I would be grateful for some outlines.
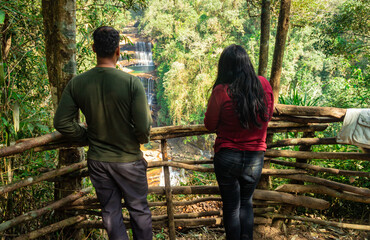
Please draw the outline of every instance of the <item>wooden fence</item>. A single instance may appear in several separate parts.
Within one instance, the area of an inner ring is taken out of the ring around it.
[[[323,172],[335,175],[350,176],[370,177],[370,172],[362,171],[351,171],[317,166],[307,163],[308,159],[319,159],[342,160],[351,159],[361,161],[370,161],[370,154],[358,152],[310,152],[311,145],[336,144],[336,138],[314,138],[314,132],[323,131],[328,127],[328,123],[343,121],[346,109],[315,107],[302,107],[286,105],[276,105],[273,118],[268,127],[268,134],[292,132],[296,133],[303,132],[303,138],[291,138],[269,143],[265,156],[265,162],[294,168],[290,169],[272,169],[268,167],[262,170],[263,176],[291,179],[295,184],[284,184],[272,190],[264,189],[256,189],[253,198],[256,224],[271,224],[272,219],[292,219],[345,228],[350,228],[362,230],[370,230],[370,226],[326,221],[276,213],[275,205],[299,206],[307,208],[323,210],[329,208],[330,203],[323,199],[303,195],[309,193],[327,195],[337,198],[363,203],[370,204],[370,190],[366,188],[356,187],[349,184],[344,184],[318,177],[316,173]],[[149,187],[149,193],[165,195],[165,201],[149,202],[150,207],[163,206],[167,207],[167,215],[153,215],[153,227],[159,227],[168,226],[170,239],[175,239],[175,227],[185,226],[218,225],[222,224],[222,210],[206,211],[198,213],[190,213],[176,214],[175,210],[177,206],[193,205],[201,202],[220,201],[218,186],[171,186],[169,167],[185,169],[202,172],[213,172],[213,168],[204,165],[212,166],[212,159],[199,161],[169,161],[167,151],[167,139],[196,135],[211,134],[203,125],[159,127],[151,129],[151,140],[161,140],[162,161],[148,163],[148,168],[163,167],[165,187]],[[73,210],[79,214],[67,219],[17,237],[14,239],[33,239],[72,225],[76,228],[103,228],[101,220],[92,220],[91,216],[100,215],[96,210],[100,208],[98,200],[90,194],[93,188],[89,187],[81,190],[41,208],[0,223],[0,234],[6,230],[55,210]],[[21,141],[12,146],[0,149],[0,157],[5,157],[21,153],[31,149],[36,152],[85,146],[85,143],[72,143],[63,141],[62,135],[58,131],[35,138]],[[87,162],[83,161],[63,168],[54,170],[7,185],[0,186],[0,196],[4,196],[8,192],[43,181],[64,181],[72,176],[87,177]],[[196,194],[202,196],[192,201],[174,201],[173,195]],[[288,146],[300,146],[299,151],[274,149]],[[297,161],[279,160],[278,156],[287,159],[295,159]],[[128,219],[124,218],[125,223],[129,227]]]

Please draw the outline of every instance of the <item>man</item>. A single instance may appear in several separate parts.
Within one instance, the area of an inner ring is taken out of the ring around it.
[[[125,226],[123,222],[121,201],[122,197],[129,212],[134,239],[143,240],[152,240],[152,228],[151,213],[148,206],[147,197],[148,187],[146,175],[147,164],[140,149],[140,144],[149,141],[150,126],[152,122],[144,89],[138,78],[115,68],[120,55],[119,40],[119,32],[111,27],[103,26],[95,30],[93,34],[94,43],[93,49],[97,56],[97,66],[73,78],[67,85],[64,91],[54,118],[54,127],[61,133],[72,140],[88,140],[89,148],[87,154],[89,174],[102,208],[102,219],[110,240],[117,240],[128,239]],[[81,127],[74,119],[80,108],[85,116],[88,128]]]

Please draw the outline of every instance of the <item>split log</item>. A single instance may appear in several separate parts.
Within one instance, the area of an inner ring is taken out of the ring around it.
[[[31,232],[20,236],[14,239],[15,240],[24,240],[35,239],[37,238],[56,231],[63,228],[73,225],[82,221],[86,219],[86,217],[84,216],[75,216],[70,218],[69,218],[45,227]]]
[[[353,224],[345,223],[330,221],[326,221],[318,219],[307,218],[305,217],[291,216],[285,215],[275,214],[270,216],[274,218],[291,219],[306,222],[311,222],[322,225],[327,226],[331,226],[341,228],[354,229],[359,230],[370,231],[370,225],[365,225]]]
[[[281,104],[277,104],[275,105],[274,114],[276,116],[284,115],[299,116],[310,116],[331,117],[339,119],[345,118],[343,117],[345,116],[347,109],[328,107],[323,107],[303,106],[287,105]]]
[[[23,222],[31,220],[36,218],[42,215],[55,210],[62,207],[71,202],[91,192],[92,188],[93,187],[89,187],[84,189],[83,189],[76,193],[74,193],[49,205],[40,209],[31,211],[29,212],[12,219],[7,221],[0,224],[0,232],[10,228]]]
[[[353,171],[347,170],[343,170],[331,168],[327,168],[309,164],[305,163],[299,163],[284,161],[275,159],[271,159],[271,163],[273,163],[281,165],[294,167],[298,168],[307,169],[317,172],[325,172],[337,175],[350,176],[357,176],[366,177],[370,178],[370,172]]]
[[[73,164],[69,166],[52,171],[50,171],[35,177],[28,177],[27,179],[23,180],[3,186],[0,187],[0,195],[16,189],[30,185],[56,177],[65,174],[70,173],[79,169],[83,168],[87,166],[87,162],[85,161]]]
[[[273,116],[271,120],[272,121],[286,121],[300,123],[325,123],[340,122],[344,121],[340,118],[324,117],[316,117],[298,116],[292,116],[283,115],[279,116]]]
[[[307,185],[289,184],[285,184],[276,188],[275,190],[281,192],[305,193],[313,193],[327,195],[338,198],[350,201],[359,202],[363,203],[370,204],[370,198],[352,194],[340,192],[337,191],[327,187],[319,185]]]
[[[370,189],[351,186],[349,185],[328,180],[317,177],[305,175],[279,175],[279,177],[291,179],[308,182],[314,183],[326,186],[334,189],[355,193],[364,196],[370,197]]]
[[[326,124],[315,124],[317,125],[312,125],[304,127],[300,127],[282,128],[268,128],[267,130],[267,134],[279,133],[290,132],[312,132],[319,131],[323,131],[329,126]]]
[[[258,199],[262,200],[267,199],[271,200],[285,203],[297,206],[302,206],[308,208],[323,210],[329,208],[330,204],[327,201],[310,197],[304,196],[297,196],[285,193],[281,193],[273,191],[256,189],[253,196],[253,199]]]
[[[281,147],[286,146],[305,145],[309,146],[314,145],[320,145],[333,144],[337,144],[336,138],[293,138],[289,139],[286,139],[275,142],[267,145],[268,149],[269,148]]]
[[[283,150],[279,150],[267,149],[265,155],[267,157],[287,157],[291,158],[312,159],[335,159],[346,160],[350,159],[359,160],[363,160],[370,161],[370,154],[366,153],[362,153],[340,152],[341,153],[333,152],[313,152],[297,151]]]

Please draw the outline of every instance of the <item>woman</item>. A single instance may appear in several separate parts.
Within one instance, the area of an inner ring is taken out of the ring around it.
[[[224,49],[220,57],[218,67],[218,73],[208,105],[204,121],[206,128],[211,131],[216,131],[217,135],[214,147],[215,152],[214,161],[214,167],[223,203],[223,217],[227,240],[242,239],[253,239],[253,224],[254,220],[252,200],[252,196],[260,177],[263,165],[264,153],[266,149],[266,140],[267,126],[273,112],[273,98],[272,89],[268,81],[263,77],[257,77],[251,62],[244,48],[238,45],[232,45]]]

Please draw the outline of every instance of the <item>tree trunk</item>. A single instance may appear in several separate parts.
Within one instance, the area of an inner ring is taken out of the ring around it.
[[[261,30],[260,49],[259,60],[258,75],[261,76],[267,76],[268,55],[269,47],[270,25],[270,8],[271,0],[262,0],[261,19]]]
[[[280,86],[280,80],[282,69],[285,46],[288,31],[289,27],[289,16],[290,12],[291,0],[281,0],[280,10],[278,24],[276,39],[271,72],[270,83],[272,87],[275,103],[278,103],[279,94]]]
[[[76,73],[76,0],[42,0],[42,11],[44,22],[46,56],[47,66],[51,92],[54,108],[56,110],[64,89],[67,84]],[[81,147],[80,149],[62,150],[59,151],[59,157],[58,168],[63,167],[74,163],[79,162],[83,159],[83,151]],[[77,178],[68,181],[60,182],[55,184],[55,193],[54,197],[56,200],[67,196],[70,192],[81,188],[81,179]],[[61,214],[59,218],[66,218],[65,214]]]

